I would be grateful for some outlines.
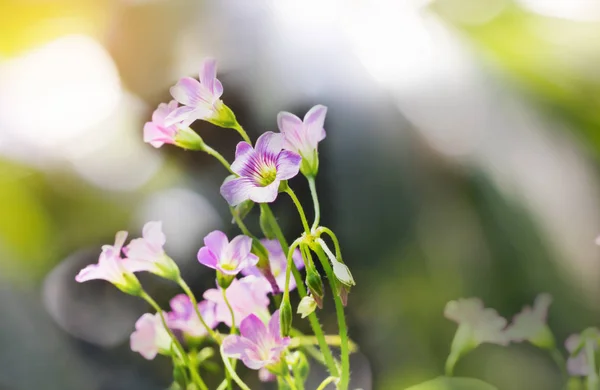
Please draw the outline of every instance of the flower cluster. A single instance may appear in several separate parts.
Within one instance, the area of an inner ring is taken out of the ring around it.
[[[174,366],[174,389],[207,389],[198,369],[212,356],[216,344],[227,374],[220,388],[231,388],[233,380],[242,389],[249,388],[239,377],[231,359],[240,359],[247,368],[258,370],[260,380],[275,380],[284,388],[306,381],[308,366],[303,347],[317,354],[331,375],[321,387],[333,380],[341,390],[347,390],[349,383],[349,344],[343,311],[350,287],[355,284],[349,268],[343,263],[338,240],[333,231],[320,225],[320,211],[315,184],[318,167],[318,145],[325,137],[324,125],[327,108],[318,104],[307,112],[303,120],[288,112],[280,112],[276,121],[280,132],[264,132],[254,145],[231,110],[221,99],[224,89],[217,76],[216,60],[208,59],[202,63],[198,79],[184,76],[170,90],[173,100],[160,104],[143,128],[143,140],[155,148],[170,145],[211,154],[232,174],[224,179],[219,192],[230,207],[235,222],[243,233],[232,237],[221,231],[214,231],[205,236],[197,254],[199,264],[214,271],[216,286],[203,292],[200,302],[184,280],[176,263],[165,251],[166,238],[160,221],[149,221],[143,228],[141,237],[132,239],[126,246],[127,231],[117,233],[114,245],[103,245],[98,262],[83,269],[75,278],[79,283],[101,278],[110,282],[124,292],[144,299],[155,310],[140,317],[130,338],[131,349],[149,360],[163,354],[172,358]],[[222,155],[212,148],[190,127],[197,119],[237,131],[244,140],[237,144],[234,161],[230,164]],[[282,192],[290,196],[296,206],[305,232],[289,245],[269,206]],[[314,311],[323,306],[324,290],[321,276],[314,263],[314,256],[318,258],[327,277],[337,310],[340,336],[324,335]],[[170,299],[170,310],[163,310],[143,288],[136,276],[140,272],[148,272],[177,284],[184,291]],[[315,213],[314,222],[310,228],[304,209],[287,182],[301,173],[309,180]],[[297,312],[302,318],[309,317],[314,336],[306,336],[292,327],[293,314],[289,293],[295,289],[301,297]],[[258,237],[248,230],[243,220],[255,203],[260,204],[260,226],[264,237]],[[328,343],[337,344],[341,349],[340,364],[335,360]],[[335,255],[324,240],[325,235],[334,243]],[[302,279],[302,269],[306,269],[306,280]]]

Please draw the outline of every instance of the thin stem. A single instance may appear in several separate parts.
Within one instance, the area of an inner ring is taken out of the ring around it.
[[[313,336],[295,336],[292,340],[289,346],[290,349],[301,347],[299,346],[314,345],[318,344],[317,338]],[[341,346],[341,337],[338,335],[324,335],[327,344],[331,346]],[[358,346],[350,340],[348,341],[350,353],[356,352],[358,350]]]
[[[333,241],[336,254],[336,259],[340,262],[342,262],[342,259],[340,246],[338,238],[332,230],[326,227],[322,226],[321,226],[317,229],[317,233],[319,236],[321,232],[327,234],[332,240]]]
[[[198,372],[198,368],[195,359],[195,354],[193,354],[189,356],[190,365],[190,369],[191,375],[193,380],[200,385],[202,389],[204,389],[208,390],[208,388],[202,379]]]
[[[219,345],[221,341],[219,336],[210,328],[204,319],[198,308],[198,303],[194,295],[189,287],[185,281],[181,277],[177,281],[178,284],[183,290],[189,298],[194,308],[195,312],[199,319],[201,323],[207,332]]]
[[[230,211],[236,223],[244,235],[254,238],[254,236],[249,230],[244,223],[237,213],[235,211],[233,207],[230,207]]]
[[[564,379],[567,380],[568,378],[568,374],[566,368],[566,362],[563,356],[560,351],[556,348],[553,349],[549,351],[550,355],[555,363],[559,368]]]
[[[222,289],[222,293],[224,301],[226,304],[230,313],[231,317],[232,324],[231,327],[230,334],[235,334],[236,332],[235,318],[235,314],[233,309],[227,297],[226,293],[226,289]]]
[[[177,350],[186,365],[192,376],[192,377],[201,390],[209,390],[199,376],[196,369],[192,367],[190,363],[189,358],[186,353],[179,341],[168,326],[166,320],[165,320],[163,311],[156,301],[149,295],[143,290],[142,291],[139,296],[150,304],[159,315],[162,324],[166,331],[170,337],[173,344]]]
[[[304,229],[307,234],[310,234],[310,230],[305,213],[301,204],[294,192],[289,186],[286,186],[285,191],[290,197],[294,203],[297,209],[301,219]]]
[[[246,132],[240,124],[236,122],[236,124],[232,128],[238,132],[245,142],[246,142],[250,145],[252,145],[252,143]]]
[[[292,244],[289,248],[287,252],[287,260],[286,273],[284,290],[283,297],[283,301],[289,301],[289,287],[291,276],[291,271],[293,267],[293,254],[295,249],[299,246],[303,239],[298,237]]]
[[[341,343],[340,347],[341,351],[341,373],[340,382],[338,386],[338,390],[347,390],[349,383],[350,372],[349,355],[349,346],[346,321],[344,313],[344,307],[340,297],[336,293],[336,280],[331,266],[327,257],[320,246],[317,246],[315,251],[320,260],[329,281],[335,305],[338,323],[338,327]]]
[[[340,378],[334,376],[330,376],[324,380],[319,386],[316,390],[323,390],[331,383],[333,383]]]
[[[229,360],[225,355],[223,349],[223,345],[221,345],[220,350],[221,356],[224,363],[226,369],[234,380],[242,390],[250,390],[250,389],[239,377],[235,371],[235,369],[233,369]]]
[[[221,154],[211,147],[205,144],[204,143],[203,151],[204,151],[208,154],[216,158],[230,173],[234,174],[234,173],[231,169],[230,163],[224,158]]]
[[[598,374],[596,370],[595,354],[595,350],[594,345],[596,342],[592,340],[586,340],[585,347],[585,351],[587,362],[589,369],[587,380],[587,390],[598,390],[599,384]]]
[[[332,354],[330,349],[325,340],[322,328],[315,313],[313,311],[308,317],[312,330],[319,342],[319,346],[323,355],[323,359],[331,374],[337,377],[338,373],[338,368]],[[286,239],[269,206],[264,208],[265,213],[272,221],[276,236],[284,252],[287,253],[289,248]],[[301,298],[307,295],[306,289],[302,277],[295,264],[293,261],[291,270],[296,282],[298,292]]]
[[[310,190],[314,207],[314,221],[311,230],[315,229],[319,226],[320,220],[320,206],[317,193],[315,180],[315,176],[308,176],[307,178],[309,185]]]

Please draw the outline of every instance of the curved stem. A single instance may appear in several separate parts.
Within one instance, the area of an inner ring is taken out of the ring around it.
[[[323,359],[331,374],[337,377],[338,373],[338,368],[332,354],[330,349],[325,340],[322,328],[315,313],[313,311],[308,317],[312,330],[319,343],[319,347],[323,355]],[[286,239],[269,206],[264,208],[266,214],[272,221],[276,236],[284,252],[287,253],[289,248]],[[293,261],[291,271],[296,282],[298,292],[301,298],[307,295],[306,289],[302,277],[295,264]]]
[[[228,358],[224,355],[223,346],[224,345],[221,345],[220,350],[221,356],[224,363],[226,369],[234,380],[242,390],[250,390],[250,389],[239,377],[231,365]]]
[[[316,229],[320,222],[320,206],[316,189],[315,176],[308,176],[307,178],[308,182],[314,207],[314,221],[311,230]]]
[[[334,232],[330,229],[326,227],[322,226],[320,226],[317,230],[317,234],[324,233],[328,235],[332,240],[333,241],[336,254],[336,259],[340,262],[342,262],[342,259],[340,245],[337,237]]]
[[[205,144],[203,150],[208,154],[216,158],[230,173],[234,174],[234,173],[231,169],[230,164],[221,154],[214,149],[209,146]]]
[[[338,378],[333,376],[330,376],[324,380],[319,386],[316,390],[324,390],[328,384],[335,382]]]
[[[284,303],[287,300],[289,303],[289,287],[291,276],[291,271],[293,267],[293,254],[295,249],[299,246],[302,241],[302,238],[297,238],[292,244],[289,248],[287,252],[287,262],[286,271],[285,284],[283,296]]]
[[[343,390],[347,390],[349,383],[350,370],[349,359],[349,346],[347,330],[347,326],[344,313],[344,307],[340,297],[336,293],[336,277],[334,276],[332,268],[327,257],[320,246],[317,246],[315,251],[320,260],[329,281],[335,305],[338,323],[338,327],[341,343],[340,347],[341,351],[341,374],[338,389]]]
[[[240,124],[236,122],[236,124],[232,128],[238,132],[245,142],[246,142],[250,145],[252,145],[252,143],[246,132]]]
[[[237,213],[235,212],[234,208],[230,206],[230,211],[236,223],[244,235],[248,236],[252,238],[255,238],[253,234],[251,233]]]
[[[301,219],[304,229],[307,234],[310,234],[310,230],[305,213],[301,204],[294,192],[289,186],[286,186],[285,191],[290,197],[294,203],[297,209]]]
[[[232,326],[231,324],[230,334],[235,334],[236,332],[235,318],[235,314],[233,309],[227,297],[226,293],[226,289],[222,289],[222,293],[224,301],[226,305],[227,306],[231,316]]]
[[[168,326],[164,317],[164,312],[155,300],[143,290],[140,292],[140,297],[150,304],[159,315],[163,326],[170,337],[173,344],[177,350],[186,365],[192,376],[192,377],[201,390],[208,390],[208,389],[200,377],[195,368],[190,365],[189,357],[188,357],[179,341]]]
[[[194,310],[201,323],[207,332],[219,345],[221,341],[220,338],[208,325],[201,314],[198,308],[198,303],[194,295],[189,287],[185,281],[180,277],[177,281],[178,284],[190,299],[191,302],[194,308]]]

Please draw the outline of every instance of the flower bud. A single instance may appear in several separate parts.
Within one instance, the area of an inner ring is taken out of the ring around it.
[[[303,297],[298,306],[297,313],[302,315],[300,317],[304,318],[311,314],[315,309],[317,305],[316,301],[315,300],[312,296],[308,295],[308,296]]]
[[[205,119],[209,122],[220,127],[227,128],[234,128],[237,126],[239,126],[237,121],[235,115],[231,109],[220,100],[215,103],[215,111],[212,117]]]
[[[320,308],[324,307],[322,301],[324,296],[324,292],[323,283],[320,275],[312,263],[307,264],[306,284],[310,292],[318,307]]]
[[[288,296],[284,296],[280,308],[280,315],[281,333],[282,337],[287,337],[290,333],[292,325],[292,308]]]
[[[351,273],[349,269],[345,264],[338,261],[332,261],[333,271],[338,281],[339,281],[344,285],[349,287],[355,285],[355,282]]]
[[[184,149],[192,150],[196,151],[200,151],[204,150],[205,145],[203,140],[198,134],[188,127],[178,129],[174,139],[176,145]]]
[[[261,242],[253,237],[252,242],[252,253],[256,255],[259,259],[256,266],[267,280],[270,284],[272,288],[273,294],[279,294],[280,290],[276,280],[272,272],[270,267],[269,254],[267,250]]]

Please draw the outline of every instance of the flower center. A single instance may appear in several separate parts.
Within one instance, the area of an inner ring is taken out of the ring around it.
[[[260,174],[257,181],[259,185],[263,186],[267,186],[274,182],[276,178],[277,171],[275,166],[265,166],[262,170],[261,168]]]
[[[224,260],[221,260],[220,265],[221,268],[225,270],[231,271],[236,269],[237,265],[235,263],[232,259],[228,259]]]

